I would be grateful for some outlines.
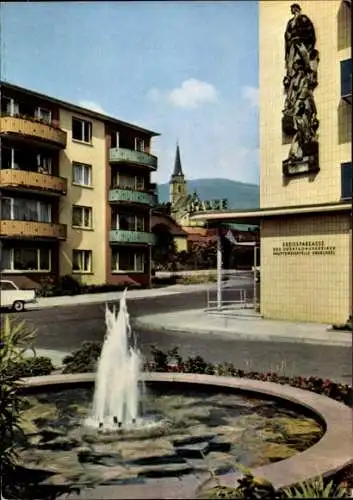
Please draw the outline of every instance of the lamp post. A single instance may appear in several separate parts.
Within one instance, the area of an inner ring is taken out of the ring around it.
[[[221,232],[221,228],[217,228],[217,309],[219,312],[222,308],[222,249]]]

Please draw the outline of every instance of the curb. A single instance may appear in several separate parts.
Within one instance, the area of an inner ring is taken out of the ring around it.
[[[318,339],[306,337],[300,337],[278,336],[270,334],[252,334],[237,332],[232,333],[232,332],[228,330],[201,328],[194,328],[164,324],[154,323],[143,319],[143,318],[137,318],[133,321],[134,327],[148,330],[159,331],[163,331],[177,333],[208,335],[215,334],[228,339],[237,340],[242,340],[258,342],[260,341],[269,342],[320,345],[326,346],[347,347],[352,347],[352,339]]]
[[[37,300],[38,302],[25,308],[25,312],[36,311],[49,308],[52,309],[62,307],[70,307],[86,305],[95,305],[105,303],[110,303],[118,301],[122,293],[120,290],[116,292],[108,292],[106,293],[116,294],[116,297],[102,299],[98,296],[105,294],[94,294],[67,296],[57,296],[58,302],[56,303],[40,303],[41,300],[51,300],[55,297],[39,297]],[[169,296],[185,294],[202,293],[206,294],[207,290],[215,290],[216,283],[210,281],[209,283],[170,285],[163,287],[152,289],[156,292],[155,294],[151,293],[147,295],[135,296],[131,297],[127,296],[127,300],[137,300],[150,299]],[[232,289],[241,289],[246,285],[240,284],[233,286]],[[86,300],[78,300],[77,302],[73,299],[86,297]],[[65,298],[65,302],[60,300]]]
[[[116,297],[106,298],[105,299],[99,298],[100,293],[94,296],[88,295],[62,296],[56,298],[60,299],[65,297],[67,301],[54,304],[46,303],[40,303],[39,300],[50,300],[53,298],[39,298],[38,302],[25,309],[26,312],[32,311],[36,311],[49,308],[51,309],[63,307],[70,307],[88,305],[93,305],[116,302],[120,300],[122,292],[118,291]],[[210,284],[195,284],[188,285],[182,285],[185,289],[180,289],[180,285],[175,285],[175,290],[173,286],[166,286],[163,294],[158,291],[162,289],[156,289],[157,293],[155,294],[127,297],[128,301],[137,300],[152,299],[162,297],[185,294],[199,293],[206,292]],[[72,300],[78,297],[89,297],[88,299],[76,302]]]

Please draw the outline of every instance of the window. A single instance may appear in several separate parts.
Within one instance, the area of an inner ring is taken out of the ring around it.
[[[145,227],[144,218],[140,216],[136,216],[136,231],[144,231]]]
[[[112,252],[111,264],[111,268],[112,272],[144,272],[145,268],[145,254],[141,251],[130,252],[132,250],[122,249],[117,250],[113,249]]]
[[[42,121],[47,123],[51,123],[51,111],[47,109],[39,107],[38,107],[35,112],[35,114],[36,118]]]
[[[13,283],[9,281],[0,281],[0,290],[3,291],[12,291],[17,289]]]
[[[135,138],[135,150],[137,151],[144,152],[144,140],[140,138]]]
[[[88,121],[76,118],[72,118],[72,139],[78,141],[91,144],[92,139],[92,123]]]
[[[139,215],[112,213],[112,229],[131,231],[145,231],[145,221],[143,216]],[[114,226],[115,223],[115,228]]]
[[[73,272],[82,273],[87,273],[92,272],[92,251],[90,250],[73,250],[73,264],[72,268]]]
[[[136,179],[136,189],[139,190],[144,190],[145,188],[145,180],[143,176],[137,176]]]
[[[140,190],[144,190],[145,186],[145,180],[143,176],[136,176],[117,172],[113,177],[112,185],[117,187],[121,189]]]
[[[135,176],[124,174],[118,174],[117,176],[118,184],[119,188],[124,189],[129,189],[134,190],[135,188],[136,181]]]
[[[75,184],[83,186],[92,186],[92,166],[90,165],[80,163],[76,162],[73,162],[73,184]]]
[[[92,208],[90,207],[76,206],[74,205],[72,209],[72,226],[74,227],[78,227],[87,229],[91,229],[92,227]]]
[[[14,99],[6,97],[1,98],[1,107],[2,111],[8,115],[13,116],[15,116],[19,114],[19,105]]]
[[[40,173],[51,174],[52,170],[52,158],[49,156],[42,153],[37,154],[37,164],[38,172]]]
[[[353,186],[353,175],[352,162],[348,162],[346,163],[342,163],[341,166],[341,198],[344,199],[350,199],[352,198]]]
[[[352,59],[347,59],[340,62],[341,70],[341,97],[343,98],[347,98],[351,96],[352,94]]]
[[[6,220],[20,220],[25,221],[48,222],[52,222],[51,204],[40,201],[17,198],[1,198],[1,219]]]
[[[119,133],[114,131],[112,131],[110,135],[111,137],[111,142],[110,147],[113,148],[119,148]]]
[[[8,248],[4,247],[2,251],[2,265],[3,271],[10,272],[21,272],[25,271],[36,272],[50,272],[51,268],[51,251],[47,248],[23,247]]]

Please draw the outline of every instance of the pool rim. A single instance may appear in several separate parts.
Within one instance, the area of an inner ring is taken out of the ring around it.
[[[287,385],[241,378],[199,374],[164,372],[143,372],[140,380],[154,384],[173,383],[199,385],[201,391],[207,388],[214,388],[232,390],[236,393],[244,393],[251,394],[255,397],[271,398],[281,402],[284,407],[290,405],[302,408],[305,413],[310,412],[324,427],[325,431],[320,440],[307,449],[287,459],[252,469],[253,476],[266,478],[277,488],[288,487],[318,476],[328,477],[334,474],[348,465],[353,464],[353,442],[352,409],[345,405],[329,397]],[[28,390],[43,389],[53,387],[73,386],[82,384],[95,383],[95,373],[78,373],[76,374],[59,374],[26,378],[21,380],[21,389]],[[178,487],[179,491],[183,490],[183,496],[162,496],[156,495],[156,488],[149,485],[141,485],[141,498],[195,498],[200,491],[206,488],[211,488],[217,484],[208,475],[201,482],[196,479],[192,481],[181,478],[178,483],[185,483],[185,489]],[[219,477],[219,484],[226,486],[235,486],[238,478],[243,474],[236,472],[230,472]],[[114,487],[122,491],[122,496],[116,498],[123,498],[135,488],[130,485]],[[98,485],[95,490],[99,496],[99,488],[105,488]],[[80,493],[80,498],[84,498],[84,490]],[[168,492],[168,479],[165,492]],[[154,490],[148,495],[148,489]],[[132,498],[136,498],[136,492]]]

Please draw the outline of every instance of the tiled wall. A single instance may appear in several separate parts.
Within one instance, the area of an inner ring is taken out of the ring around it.
[[[352,289],[351,278],[352,274],[351,251],[351,220],[349,215],[339,215],[322,215],[270,221],[265,221],[261,228],[261,313],[267,318],[274,318],[298,321],[309,321],[323,323],[344,323],[351,312]],[[323,246],[313,246],[315,242],[324,242],[325,247],[332,247],[326,251],[333,252],[327,255],[313,255],[313,249],[320,250]],[[274,255],[274,248],[286,249],[287,255]],[[294,255],[293,251],[300,251],[301,247],[312,255]],[[295,242],[300,244],[300,248],[295,246]]]
[[[318,86],[314,91],[314,96],[317,107],[320,124],[318,131],[319,141],[320,172],[313,178],[305,176],[301,178],[293,178],[288,182],[284,181],[282,175],[282,161],[288,157],[290,144],[283,144],[281,122],[284,97],[282,80],[285,75],[284,46],[284,34],[287,23],[291,16],[290,6],[294,1],[277,1],[260,0],[259,21],[260,31],[259,35],[260,95],[260,186],[260,203],[262,208],[280,206],[289,206],[339,201],[341,189],[340,182],[340,164],[351,159],[351,132],[352,106],[340,100],[340,61],[351,57],[351,12],[342,0],[313,0],[299,1],[303,14],[307,14],[315,26],[317,39],[316,48],[319,52]]]

